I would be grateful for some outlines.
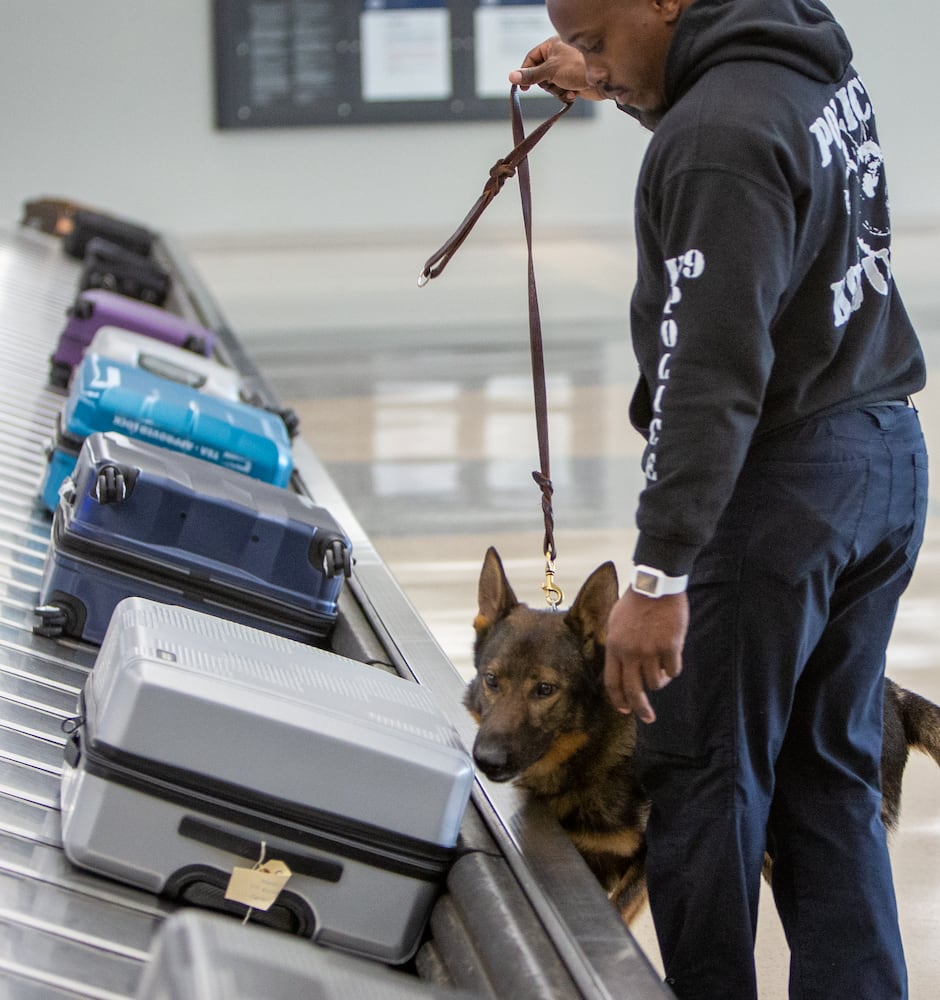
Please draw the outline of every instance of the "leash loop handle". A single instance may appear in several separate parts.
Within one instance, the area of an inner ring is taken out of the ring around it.
[[[504,157],[499,159],[490,169],[488,178],[479,197],[450,238],[427,259],[418,278],[418,286],[422,287],[440,274],[463,243],[482,214],[501,189],[507,178],[514,176],[519,166],[552,125],[571,108],[573,104],[565,103],[563,107],[527,136],[515,139],[514,148]],[[512,85],[511,95],[514,111],[518,98],[517,85]]]

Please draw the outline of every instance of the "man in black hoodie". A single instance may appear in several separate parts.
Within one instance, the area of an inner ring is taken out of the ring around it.
[[[681,998],[756,998],[753,950],[764,847],[773,856],[773,894],[791,949],[790,998],[893,1000],[907,996],[906,974],[879,796],[884,651],[922,539],[926,506],[926,454],[911,396],[925,385],[924,358],[892,277],[886,185],[871,98],[851,63],[850,43],[819,0],[547,0],[557,37],[534,48],[510,81],[541,86],[563,97],[611,98],[653,130],[634,197],[638,271],[631,307],[631,334],[640,372],[630,418],[647,440],[632,580],[609,618],[605,680],[613,703],[641,720],[637,764],[651,799],[648,868],[651,907],[668,980]]]

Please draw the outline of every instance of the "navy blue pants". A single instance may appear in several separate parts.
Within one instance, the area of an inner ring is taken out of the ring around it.
[[[880,816],[880,770],[885,652],[901,594],[909,580],[923,534],[927,500],[927,459],[916,410],[903,404],[881,404],[808,422],[755,443],[714,538],[698,557],[690,581],[690,627],[681,676],[651,698],[658,721],[641,727],[637,764],[653,803],[649,827],[648,873],[651,908],[668,980],[681,1000],[749,1000],[757,997],[753,955],[764,848],[773,856],[773,894],[791,950],[791,1000],[894,1000],[907,997],[906,974],[885,832]]]

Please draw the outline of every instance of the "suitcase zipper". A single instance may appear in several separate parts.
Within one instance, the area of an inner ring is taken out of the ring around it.
[[[355,820],[310,806],[298,805],[261,792],[127,752],[108,744],[81,741],[77,732],[71,738],[79,747],[72,760],[83,760],[86,773],[230,823],[367,864],[376,868],[422,881],[437,882],[445,875],[456,853],[456,847],[448,847],[362,821]]]
[[[318,613],[312,609],[302,612],[276,597],[263,599],[233,585],[199,575],[189,570],[150,560],[143,556],[124,553],[91,539],[78,537],[69,533],[60,516],[61,504],[53,517],[52,542],[54,548],[83,562],[94,565],[107,565],[109,572],[127,575],[176,590],[197,606],[208,605],[236,610],[277,626],[288,626],[310,637],[321,639],[334,622],[331,616]]]

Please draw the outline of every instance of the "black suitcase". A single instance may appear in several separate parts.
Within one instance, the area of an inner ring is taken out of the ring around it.
[[[109,214],[86,210],[79,210],[72,216],[72,230],[63,238],[63,249],[70,255],[80,259],[84,258],[88,243],[92,238],[99,236],[143,256],[150,256],[156,234],[143,226]]]
[[[150,259],[101,237],[93,237],[87,245],[83,266],[79,282],[79,290],[102,289],[114,292],[143,301],[156,306],[163,306],[170,291],[171,278],[168,272]]]

